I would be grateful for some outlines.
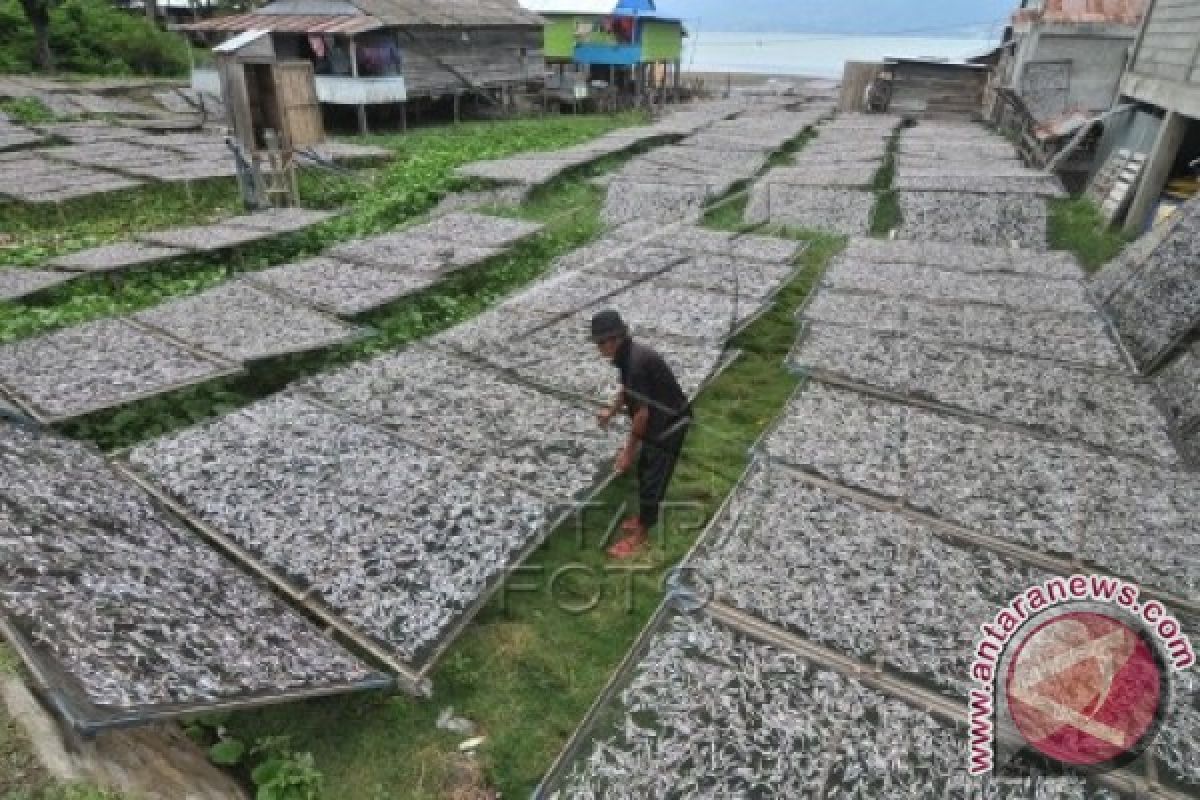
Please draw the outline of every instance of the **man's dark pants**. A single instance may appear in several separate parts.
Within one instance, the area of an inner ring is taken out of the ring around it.
[[[661,503],[664,498],[690,425],[690,421],[668,432],[665,438],[658,442],[645,441],[640,450],[637,466],[637,473],[639,488],[639,520],[646,530],[652,529],[658,522]]]

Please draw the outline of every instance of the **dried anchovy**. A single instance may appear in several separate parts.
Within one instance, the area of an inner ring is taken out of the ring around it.
[[[345,316],[357,315],[428,287],[439,281],[436,273],[422,272],[409,273],[363,266],[328,258],[318,257],[247,274],[247,280],[258,285],[263,285],[291,296],[302,302]]]
[[[481,353],[495,363],[513,370],[522,378],[553,388],[587,396],[605,402],[610,401],[617,386],[617,373],[613,366],[599,357],[594,346],[588,339],[587,313],[567,318],[521,338],[493,343],[488,351]],[[717,342],[656,335],[653,331],[643,332],[636,323],[631,323],[634,336],[659,351],[674,371],[684,391],[691,396],[711,376],[723,356],[723,347]],[[626,307],[613,304],[624,313]]]
[[[1045,252],[996,246],[985,246],[933,241],[896,240],[892,241],[858,238],[852,239],[840,257],[847,260],[894,264],[917,264],[971,273],[978,272],[1012,272],[1065,280],[1082,278],[1085,274],[1074,256],[1066,252]]]
[[[312,379],[299,386],[350,412],[376,421],[432,448],[455,453],[485,473],[516,484],[565,504],[573,501],[605,476],[622,437],[618,430],[602,431],[597,427],[591,407],[572,405],[557,397],[509,380],[491,370],[475,367],[462,360],[425,349],[414,349],[383,356],[343,370]]]
[[[1171,362],[1157,372],[1153,378],[1161,396],[1165,401],[1171,421],[1181,430],[1188,429],[1200,421],[1200,393],[1196,393],[1196,387],[1200,385],[1200,344],[1193,344],[1190,349],[1184,350]]]
[[[140,492],[118,477],[99,454],[82,445],[22,427],[6,426],[0,436],[0,471],[6,478],[0,505],[0,607],[39,650],[51,655],[81,686],[92,704],[121,708],[211,701],[281,693],[297,689],[346,686],[373,676],[372,672],[160,511]]]
[[[0,300],[14,300],[61,284],[77,277],[68,273],[9,267],[0,270]]]
[[[910,264],[895,264],[838,259],[827,272],[824,283],[837,288],[879,293],[897,296],[913,296],[947,302],[961,303],[966,302],[1006,306],[1026,311],[1051,311],[1081,313],[1095,312],[1083,283],[1075,279],[1057,280],[1024,274],[992,273],[969,273],[956,270]]]
[[[215,377],[227,370],[226,365],[190,352],[163,337],[145,331],[119,319],[108,319],[66,328],[45,335],[0,346],[0,383],[26,398],[42,412],[55,416],[73,416],[102,406],[117,405],[133,397]]]
[[[1129,368],[1117,346],[1108,335],[1103,318],[1096,313],[1026,313],[1021,310],[974,304],[942,304],[906,297],[854,294],[826,289],[820,292],[803,310],[804,319],[882,331],[903,332],[916,338],[980,346],[1032,357],[1053,359],[1126,372]]]
[[[294,394],[284,392],[217,420],[137,447],[130,453],[129,462],[202,519],[302,588],[308,588],[346,620],[408,661],[422,656],[524,546],[533,541],[549,521],[547,503],[483,473],[403,442],[391,435],[320,408]]]
[[[829,230],[846,235],[862,235],[868,231],[876,196],[871,192],[848,189],[825,189],[766,183],[754,185],[745,213],[745,222],[752,224],[767,222],[807,229]]]
[[[1002,194],[979,194],[955,192],[902,191],[898,195],[903,223],[897,232],[900,238],[922,240],[962,241],[985,245],[1003,245],[1017,242],[1022,248],[1047,249],[1047,199],[1035,196]]]
[[[134,315],[135,319],[171,334],[198,347],[233,360],[255,360],[286,353],[322,348],[346,341],[358,335],[358,329],[301,305],[290,303],[255,287],[247,280],[236,280],[194,295],[177,299]]]
[[[1180,220],[1172,228],[1165,241],[1145,258],[1140,269],[1105,302],[1104,306],[1130,352],[1143,369],[1151,365],[1200,322],[1200,272],[1196,268],[1200,255],[1200,198],[1193,198],[1180,211]]]
[[[1200,589],[1200,567],[1194,559],[1200,540],[1192,519],[1200,499],[1200,478],[1098,453],[1064,442],[1052,442],[814,383],[793,397],[764,446],[771,457],[845,484],[887,496],[903,498],[913,507],[984,533],[1053,554],[1080,555],[1112,572],[1138,579],[1146,585],[1190,596]]]
[[[1149,388],[1125,377],[1068,368],[1057,363],[983,351],[967,347],[923,341],[900,334],[885,334],[835,326],[814,326],[788,358],[796,366],[817,367],[884,390],[930,399],[945,405],[1009,422],[1035,427],[1067,437],[1167,463],[1177,462],[1178,456],[1167,434],[1165,422]]]

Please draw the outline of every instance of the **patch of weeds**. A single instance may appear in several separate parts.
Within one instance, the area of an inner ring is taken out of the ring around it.
[[[1070,251],[1078,258],[1088,272],[1094,272],[1116,256],[1132,238],[1121,231],[1108,226],[1095,204],[1085,197],[1070,199],[1053,199],[1049,201],[1048,237],[1051,248]]]
[[[41,125],[55,122],[59,119],[44,103],[35,97],[25,97],[13,98],[0,98],[0,111],[7,115],[20,124],[29,125]]]
[[[870,232],[872,236],[886,238],[891,231],[899,227],[903,221],[897,193],[891,190],[887,190],[878,193],[875,205],[872,211]]]

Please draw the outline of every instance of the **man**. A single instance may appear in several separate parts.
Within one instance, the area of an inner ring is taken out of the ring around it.
[[[622,530],[626,535],[607,550],[611,557],[621,559],[633,557],[647,542],[650,529],[657,524],[660,508],[691,421],[690,403],[670,368],[656,351],[634,341],[617,311],[607,310],[596,313],[591,322],[591,337],[602,355],[618,368],[621,387],[611,405],[598,413],[598,422],[605,428],[615,414],[625,410],[632,420],[631,431],[616,459],[615,472],[625,474],[636,461],[639,489],[639,513],[622,522]]]

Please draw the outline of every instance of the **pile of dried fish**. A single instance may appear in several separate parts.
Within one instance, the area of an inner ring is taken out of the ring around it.
[[[1064,280],[1079,279],[1085,274],[1073,254],[1057,251],[1045,252],[996,246],[985,246],[933,241],[899,240],[890,241],[875,239],[856,238],[850,241],[840,258],[850,261],[864,261],[888,264],[915,264],[973,273],[980,272],[1008,272],[1037,275],[1047,278]]]
[[[232,364],[186,350],[168,339],[119,319],[96,321],[0,346],[0,384],[47,417],[71,417],[127,402],[137,397],[211,379],[234,371]]]
[[[135,448],[128,457],[132,465],[183,505],[200,520],[236,542],[299,589],[307,589],[364,634],[378,640],[405,661],[420,658],[523,549],[546,530],[548,504],[533,495],[384,432],[322,408],[297,395],[284,392],[221,419]]]
[[[251,273],[247,277],[248,281],[288,295],[298,301],[345,317],[360,314],[426,288],[437,282],[438,274],[430,272],[404,272],[354,264],[330,258],[318,257]]]
[[[1142,260],[1140,268],[1107,299],[1104,306],[1130,352],[1144,370],[1151,367],[1200,324],[1200,270],[1195,269],[1200,253],[1200,198],[1195,198],[1178,212],[1181,216],[1164,241]]]
[[[763,448],[773,458],[833,480],[880,495],[901,498],[916,509],[1003,540],[1057,555],[1081,555],[1104,569],[1183,596],[1193,595],[1200,587],[1200,568],[1190,556],[1200,545],[1200,538],[1187,516],[1200,500],[1200,481],[1192,474],[1151,467],[1143,463],[1099,454],[1084,447],[1044,439],[815,384],[794,396]]]
[[[95,705],[122,709],[169,704],[204,704],[219,700],[250,699],[308,689],[346,688],[379,676],[325,637],[153,505],[145,495],[117,476],[98,453],[71,441],[9,425],[0,434],[0,473],[6,475],[0,503],[0,608],[41,654],[52,657]]]
[[[863,235],[869,230],[875,195],[870,192],[847,189],[827,189],[769,183],[761,183],[754,186],[745,213],[745,221],[749,224],[770,223],[803,229],[826,230],[848,235]]]
[[[882,331],[902,332],[920,339],[965,344],[1039,358],[1052,359],[1119,371],[1128,371],[1128,367],[1117,345],[1108,335],[1104,320],[1096,313],[1025,313],[1020,310],[975,304],[943,304],[919,299],[849,293],[824,289],[802,311],[803,319]]]
[[[1095,310],[1082,283],[1076,279],[1058,280],[1023,274],[988,272],[973,273],[913,264],[894,264],[860,261],[843,258],[837,260],[826,273],[824,284],[841,289],[907,297],[916,297],[956,304],[973,303],[1003,306],[1028,312],[1045,311],[1076,313],[1091,313]]]
[[[258,360],[279,355],[329,347],[359,336],[360,330],[307,307],[291,303],[255,287],[249,281],[237,280],[194,295],[177,299],[136,314],[134,319],[206,350],[236,361]]]
[[[1044,250],[1047,245],[1047,201],[1043,198],[1029,195],[985,194],[954,192],[900,191],[898,196],[903,222],[898,232],[900,239],[937,240],[985,245],[1007,245],[1015,243],[1021,247]]]
[[[1167,463],[1178,462],[1178,455],[1168,436],[1166,422],[1156,406],[1152,390],[1128,377],[1071,368],[1058,363],[921,340],[901,334],[886,334],[839,326],[813,325],[788,358],[798,368],[813,368],[888,392],[932,400],[944,406],[1050,432],[1065,437]]]
[[[349,412],[393,429],[408,439],[465,459],[487,475],[515,484],[558,503],[571,504],[608,474],[609,463],[620,443],[620,432],[599,430],[591,405],[572,405],[562,399],[511,380],[491,369],[425,348],[416,348],[379,358],[304,382],[300,387]]]
[[[879,514],[804,483],[785,467],[767,467],[760,463],[753,466],[717,524],[713,527],[690,564],[702,589],[723,603],[747,611],[775,625],[867,661],[885,642],[892,605],[903,599],[892,592],[905,584],[904,558],[913,525],[896,515]]]

